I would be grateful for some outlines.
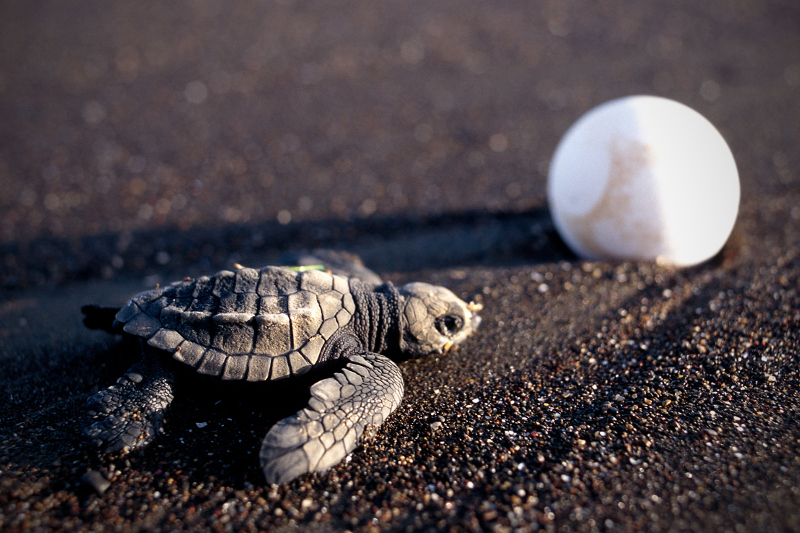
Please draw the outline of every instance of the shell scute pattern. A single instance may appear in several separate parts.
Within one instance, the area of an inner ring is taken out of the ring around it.
[[[193,284],[194,285],[192,293],[192,302],[189,310],[205,310],[197,307],[207,306],[207,303],[213,301],[211,298],[213,289],[213,282],[211,278],[207,276],[203,276],[196,279]]]
[[[185,342],[179,346],[182,349],[175,351],[173,356],[176,360],[192,367],[196,367],[202,359],[203,356],[206,350],[203,346],[192,342]]]
[[[291,343],[289,317],[288,314],[270,313],[272,314],[259,314],[254,319],[256,326],[256,331],[254,353],[259,354],[266,354],[272,351],[282,354],[291,350]]]
[[[299,375],[304,373],[311,369],[311,363],[298,351],[290,351],[288,357],[288,361],[290,368],[290,373],[293,375]]]
[[[221,326],[243,324],[248,322],[255,317],[254,315],[246,312],[222,312],[212,316],[212,321],[216,324]]]
[[[141,312],[137,305],[132,301],[134,300],[129,300],[120,310],[117,314],[116,317],[117,320],[122,323],[126,323],[130,321],[135,315]]]
[[[258,282],[260,277],[259,275],[259,271],[251,268],[241,268],[236,273],[235,278],[234,293],[241,294],[255,295]]]
[[[215,376],[219,376],[225,363],[227,358],[226,354],[212,348],[209,348],[205,353],[198,369],[198,373]]]
[[[257,286],[257,294],[260,296],[287,296],[298,291],[298,282],[296,273],[282,268],[269,266],[260,270],[260,279]]]
[[[343,308],[337,312],[335,319],[337,323],[340,328],[345,326],[351,320],[352,314],[346,309]]]
[[[329,293],[317,295],[317,299],[320,307],[323,321],[326,321],[336,316],[336,315],[343,306],[343,297],[338,293],[334,291],[327,292]]]
[[[149,304],[158,299],[163,293],[167,289],[162,288],[149,291],[143,292],[135,296],[130,301],[135,304],[140,308],[143,309],[147,308]]]
[[[259,301],[258,308],[258,315],[282,314],[283,315],[287,314],[289,309],[288,304],[288,296],[262,296]]]
[[[342,295],[346,294],[350,292],[349,281],[346,277],[334,276],[333,283],[333,290],[337,292]]]
[[[273,359],[266,357],[253,356],[249,358],[246,379],[249,381],[265,381],[269,379],[272,360]]]
[[[155,333],[161,328],[161,324],[159,320],[139,310],[130,321],[125,324],[124,331],[131,334],[147,338],[151,337]]]
[[[181,334],[186,341],[197,344],[204,347],[210,346],[212,339],[212,330],[213,326],[212,314],[200,313],[186,316],[187,320],[180,322],[176,328],[176,331]]]
[[[260,270],[242,268],[235,272],[223,271],[214,276],[183,281],[135,296],[116,316],[126,332],[146,338],[149,345],[172,353],[175,359],[197,369],[199,373],[218,376],[229,380],[246,379],[252,381],[275,380],[306,372],[318,362],[322,347],[334,332],[349,323],[355,310],[355,304],[346,278],[315,270],[299,273],[277,267],[266,267]]]
[[[214,280],[214,284],[212,292],[213,295],[220,299],[232,294],[235,281],[235,273],[225,270],[215,275]]]
[[[139,306],[144,312],[151,316],[158,317],[162,308],[167,304],[169,300],[163,297],[159,297],[148,302],[142,302]]]
[[[272,364],[270,376],[270,380],[274,380],[286,378],[290,376],[290,371],[288,362],[286,357],[277,357],[272,360]]]
[[[322,322],[322,313],[316,296],[312,293],[308,291],[301,291],[289,296],[288,300],[292,335],[292,347],[295,351],[301,349],[307,340],[318,333]]]
[[[228,355],[222,378],[228,380],[243,380],[248,367],[248,363],[251,356],[243,355]]]
[[[355,311],[355,303],[352,294],[348,292],[343,296],[342,300],[342,304],[345,310],[352,315]]]
[[[173,330],[163,328],[158,331],[148,340],[148,344],[157,348],[168,351],[174,351],[184,340],[180,334]]]
[[[325,337],[324,339],[320,333],[308,339],[304,345],[300,350],[300,352],[303,356],[311,365],[315,365],[319,360],[319,356],[322,348],[325,342]]]
[[[190,305],[193,298],[194,288],[194,284],[188,281],[181,281],[173,284],[174,292],[174,296],[176,300],[180,300],[185,303],[186,306]]]
[[[317,293],[323,293],[333,290],[334,278],[330,275],[318,270],[309,270],[300,274],[300,289]]]
[[[182,318],[186,313],[185,311],[181,311],[178,307],[168,306],[162,309],[160,313],[159,318],[163,328],[174,330],[178,328]]]
[[[231,293],[220,298],[218,313],[233,313],[250,315],[251,318],[257,311],[258,296],[254,293]]]
[[[325,320],[320,328],[319,333],[325,341],[339,328],[338,323],[335,317]]]
[[[251,324],[246,321],[241,321],[242,316],[236,316],[232,313],[223,316],[226,321],[217,321],[220,315],[216,315],[212,318],[215,322],[215,332],[211,346],[229,355],[246,354],[251,352],[253,346],[254,334],[254,330]],[[248,319],[253,315],[246,315]]]

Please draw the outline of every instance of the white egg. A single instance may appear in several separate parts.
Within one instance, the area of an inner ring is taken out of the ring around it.
[[[650,96],[631,96],[610,101],[591,110],[580,118],[565,134],[554,153],[548,176],[548,201],[555,225],[562,238],[577,255],[587,259],[655,261],[679,266],[695,265],[710,258],[721,249],[731,232],[738,212],[740,189],[736,164],[727,143],[711,123],[693,109],[672,100]]]

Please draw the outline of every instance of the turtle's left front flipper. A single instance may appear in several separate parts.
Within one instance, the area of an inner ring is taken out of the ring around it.
[[[313,385],[308,407],[291,416],[279,421],[265,436],[260,453],[261,464],[268,483],[286,483],[305,473],[324,471],[342,461],[357,445],[365,430],[377,428],[399,406],[404,392],[402,376],[396,364],[383,355],[360,350],[347,356],[349,361],[344,368],[330,377]]]
[[[173,375],[160,360],[159,354],[149,347],[145,347],[145,352],[141,361],[133,366],[113,385],[94,394],[87,399],[88,418],[83,429],[83,434],[101,453],[106,454],[130,451],[147,445],[159,434],[163,424],[165,411],[173,400]]]

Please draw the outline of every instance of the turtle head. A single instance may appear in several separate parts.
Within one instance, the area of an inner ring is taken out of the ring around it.
[[[475,330],[480,322],[480,317],[474,313],[482,307],[477,304],[467,304],[445,288],[424,283],[411,283],[399,288],[399,292],[402,298],[401,306],[403,330],[402,335],[404,352],[413,356],[420,356],[432,353],[443,353],[462,341]]]

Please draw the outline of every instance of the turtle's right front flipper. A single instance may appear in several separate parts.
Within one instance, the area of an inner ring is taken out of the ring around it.
[[[403,394],[403,380],[399,369],[395,363],[383,355],[360,350],[347,356],[349,363],[332,377],[322,380],[311,387],[311,396],[308,407],[291,416],[279,421],[265,436],[260,453],[261,465],[268,483],[286,483],[305,473],[324,471],[342,461],[357,445],[365,430],[377,428],[400,404]]]
[[[96,393],[87,399],[88,417],[82,433],[104,454],[128,451],[145,446],[150,443],[161,430],[164,418],[164,412],[173,399],[173,375],[161,362],[157,353],[153,353],[148,350],[141,361],[133,366],[113,385]]]

